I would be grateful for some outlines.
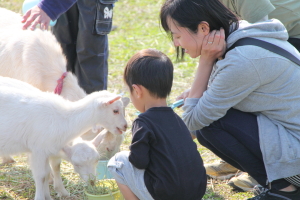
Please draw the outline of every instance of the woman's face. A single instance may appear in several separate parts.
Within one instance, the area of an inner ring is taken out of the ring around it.
[[[177,26],[179,25],[175,24],[175,20],[174,20],[169,17],[168,22],[169,27],[172,34],[174,44],[176,47],[179,46],[184,49],[185,53],[189,54],[191,58],[195,58],[201,55],[202,43],[207,31],[203,30],[201,24],[199,24],[197,33],[195,33],[191,32],[188,28]]]

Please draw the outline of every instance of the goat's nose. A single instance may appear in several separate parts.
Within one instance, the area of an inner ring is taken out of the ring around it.
[[[127,128],[127,124],[125,125],[124,126],[124,130],[128,129]]]

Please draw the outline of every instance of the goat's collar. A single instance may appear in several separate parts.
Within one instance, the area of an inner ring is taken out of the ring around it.
[[[64,72],[61,77],[61,78],[57,80],[57,85],[54,91],[55,94],[59,94],[60,95],[62,91],[63,85],[63,81],[67,74],[67,72]]]

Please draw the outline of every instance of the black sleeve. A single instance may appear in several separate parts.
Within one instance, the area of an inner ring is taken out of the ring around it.
[[[137,120],[133,123],[132,132],[133,136],[132,141],[132,145],[131,143],[130,148],[131,152],[129,156],[129,160],[135,167],[139,169],[143,169],[147,168],[148,165],[150,160],[149,157],[149,153],[150,147],[149,143],[151,138],[151,131],[146,125],[146,124],[138,120]]]

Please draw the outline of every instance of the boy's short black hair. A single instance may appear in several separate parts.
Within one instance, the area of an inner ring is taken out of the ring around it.
[[[170,94],[173,81],[173,65],[170,59],[163,53],[155,49],[143,49],[138,52],[134,55],[132,57],[128,62],[125,68],[124,73],[124,80],[129,87],[131,92],[133,91],[132,85],[135,84],[144,86],[149,92],[153,96],[159,98],[166,98]]]

